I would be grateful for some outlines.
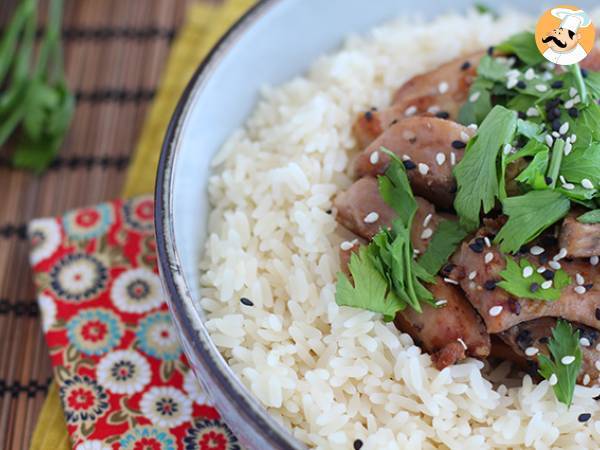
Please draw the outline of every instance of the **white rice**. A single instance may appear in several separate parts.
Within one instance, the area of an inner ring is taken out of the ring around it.
[[[278,88],[264,88],[261,101],[243,129],[233,135],[216,158],[209,189],[214,208],[209,221],[210,232],[201,268],[203,287],[201,305],[207,313],[210,334],[236,373],[276,419],[287,425],[298,439],[317,449],[350,449],[355,438],[364,441],[364,449],[491,449],[502,448],[569,449],[600,448],[600,411],[593,397],[600,394],[600,389],[577,386],[571,409],[557,402],[546,380],[535,386],[529,376],[507,379],[510,369],[506,362],[482,377],[483,362],[473,360],[439,371],[432,367],[430,357],[413,344],[411,338],[382,321],[381,316],[366,311],[337,306],[334,298],[339,246],[345,240],[337,228],[334,214],[328,214],[334,195],[352,182],[347,174],[350,158],[357,153],[351,127],[357,114],[373,106],[386,107],[394,90],[412,75],[431,69],[447,60],[491,45],[531,25],[528,18],[510,13],[497,21],[472,13],[467,16],[452,15],[419,25],[402,19],[375,29],[366,36],[351,36],[339,52],[319,59],[306,76],[296,78]],[[578,423],[579,413],[592,413],[588,423]],[[238,301],[244,295],[255,304],[247,307]]]

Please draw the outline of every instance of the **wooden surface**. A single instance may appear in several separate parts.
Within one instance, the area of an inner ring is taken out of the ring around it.
[[[69,209],[118,197],[128,163],[148,107],[153,96],[173,38],[184,17],[186,7],[192,0],[66,0],[65,20],[63,33],[66,53],[66,71],[70,86],[76,92],[78,103],[74,121],[59,157],[45,174],[38,176],[10,169],[6,161],[7,148],[0,150],[0,450],[27,449],[51,374],[50,362],[41,330],[28,261],[28,244],[25,237],[26,223],[33,218],[60,214]],[[16,0],[4,0],[0,9],[0,24],[5,24]]]

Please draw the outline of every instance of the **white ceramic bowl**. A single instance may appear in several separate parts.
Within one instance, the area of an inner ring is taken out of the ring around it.
[[[337,48],[348,34],[364,32],[380,23],[401,15],[419,15],[426,18],[450,11],[464,10],[472,5],[472,0],[373,0],[268,0],[259,3],[235,24],[199,67],[181,99],[170,124],[163,147],[157,179],[155,219],[160,270],[174,320],[185,352],[195,372],[227,422],[244,445],[255,450],[304,448],[288,431],[275,422],[232,372],[212,341],[203,323],[203,313],[198,308],[199,277],[198,268],[206,232],[209,205],[206,189],[211,159],[229,135],[243,123],[256,103],[259,88],[265,84],[277,85],[306,70],[319,55]],[[534,14],[556,5],[556,2],[507,0],[490,2],[495,7],[511,7]],[[598,0],[578,0],[578,7],[589,8]]]

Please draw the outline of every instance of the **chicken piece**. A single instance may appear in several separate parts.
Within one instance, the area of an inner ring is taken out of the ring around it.
[[[374,177],[365,177],[356,181],[345,191],[338,194],[334,201],[334,205],[337,210],[336,218],[339,223],[357,235],[368,240],[372,238],[382,227],[389,227],[397,215],[391,207],[387,205],[379,193],[378,182]],[[423,198],[416,197],[417,207],[411,230],[411,238],[414,249],[420,252],[424,251],[429,238],[423,239],[421,237],[426,227],[435,231],[440,220],[440,216],[436,214],[434,206]],[[372,213],[376,213],[368,219],[377,219],[372,222],[364,220]]]
[[[556,319],[552,318],[543,318],[521,323],[503,332],[498,335],[516,354],[530,361],[530,365],[534,366],[537,373],[537,355],[529,355],[525,352],[527,348],[534,348],[538,350],[540,354],[549,355],[549,351],[547,345],[551,336],[552,330],[556,323]],[[589,345],[581,346],[583,357],[583,364],[577,379],[578,383],[582,384],[586,373],[590,378],[593,384],[598,384],[600,372],[595,365],[596,361],[600,361],[600,353],[596,348],[600,334],[598,331],[589,327],[579,324],[571,323],[575,328],[579,330],[580,336],[588,341]]]
[[[385,147],[403,159],[411,185],[415,194],[424,197],[440,207],[449,208],[452,204],[456,187],[452,172],[454,165],[462,159],[466,143],[474,133],[474,131],[457,123],[436,118],[422,116],[406,119],[393,125],[367,147],[356,159],[354,165],[354,172],[359,177],[384,173],[388,166],[391,157],[381,151],[381,147]],[[377,151],[377,158],[371,155]]]
[[[484,52],[480,52],[455,59],[429,72],[413,77],[397,90],[393,98],[393,105],[380,111],[371,110],[359,115],[353,127],[354,133],[360,148],[366,147],[387,128],[396,122],[413,115],[427,114],[432,115],[437,114],[445,118],[456,120],[461,106],[467,100],[468,92],[473,80],[476,76],[476,68]]]
[[[437,308],[423,303],[423,310],[421,314],[411,308],[407,308],[396,315],[394,322],[397,328],[409,334],[426,351],[431,354],[435,366],[440,370],[464,358],[468,355],[478,358],[486,358],[490,352],[490,338],[481,319],[474,310],[457,287],[447,283],[437,276],[435,284],[427,286],[437,300],[446,300],[445,305]]]
[[[495,284],[502,279],[500,273],[505,267],[505,257],[494,244],[488,248],[481,235],[469,241],[465,241],[452,258],[452,262],[459,268],[453,278],[458,280],[469,300],[482,317],[490,333],[498,333],[506,330],[519,323],[543,317],[560,317],[573,322],[578,322],[593,328],[600,329],[600,268],[592,265],[586,260],[560,260],[561,267],[570,275],[573,283],[563,289],[561,297],[555,301],[542,301],[524,298],[516,298]],[[546,251],[539,256],[523,255],[537,267],[542,265],[558,253],[557,248],[546,247]],[[584,286],[577,286],[575,282],[577,272],[584,278]]]
[[[590,224],[585,224],[578,222],[576,218],[579,214],[572,214],[565,218],[562,224],[560,236],[560,247],[567,249],[567,255],[571,257],[588,257],[600,255],[600,223]]]
[[[594,71],[600,71],[600,48],[594,47],[588,54],[579,64],[582,69]]]

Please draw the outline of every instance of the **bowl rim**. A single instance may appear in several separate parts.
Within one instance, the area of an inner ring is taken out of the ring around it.
[[[190,317],[187,303],[193,301],[186,281],[183,276],[172,222],[173,205],[171,192],[174,163],[180,150],[178,144],[180,132],[185,122],[186,115],[195,96],[199,95],[212,70],[246,30],[270,9],[283,0],[259,0],[246,11],[226,32],[217,42],[198,66],[184,90],[170,119],[161,149],[156,178],[154,197],[155,202],[154,219],[159,271],[172,319],[174,320],[184,353],[191,352],[202,360],[203,369],[207,371],[211,383],[216,381],[217,387],[227,398],[230,403],[230,410],[235,411],[236,418],[243,421],[258,436],[268,439],[264,443],[281,450],[301,450],[307,448],[291,435],[290,431],[271,417],[265,407],[258,402],[237,376],[232,379],[224,375],[217,362],[224,359],[214,346],[205,346],[202,341],[208,337],[208,333],[205,329],[199,331]],[[248,436],[248,430],[242,431],[232,426],[234,432]],[[228,414],[220,412],[224,418],[228,420]],[[206,331],[206,338],[202,332]]]

